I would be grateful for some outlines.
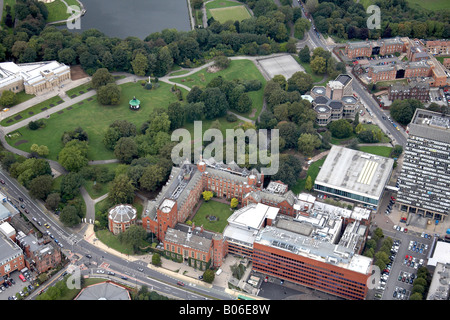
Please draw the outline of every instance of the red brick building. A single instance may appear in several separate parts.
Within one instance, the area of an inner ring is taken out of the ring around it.
[[[369,40],[356,42],[349,42],[346,44],[345,51],[346,56],[350,59],[354,59],[358,57],[369,57],[373,55],[388,55],[393,54],[397,52],[405,52],[407,43],[398,37],[394,38],[373,40]]]
[[[22,249],[10,238],[0,232],[0,284],[4,282],[3,276],[9,276],[12,272],[16,270],[20,270],[26,267],[25,262],[25,258]]]
[[[365,300],[368,290],[367,282],[371,273],[371,259],[360,255],[356,255],[336,245],[315,241],[287,231],[267,226],[258,236],[254,244],[253,253],[253,270],[259,272],[325,292],[351,300]]]
[[[37,239],[33,234],[26,235],[21,232],[20,231],[16,239],[17,243],[22,249],[25,254],[26,260],[26,267],[39,273],[45,272],[55,267],[61,263],[61,258],[62,258],[60,249],[53,242],[43,238]]]

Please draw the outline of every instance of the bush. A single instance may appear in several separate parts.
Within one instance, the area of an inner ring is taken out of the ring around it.
[[[236,115],[229,113],[228,115],[227,113],[226,120],[229,122],[236,122],[238,119]]]

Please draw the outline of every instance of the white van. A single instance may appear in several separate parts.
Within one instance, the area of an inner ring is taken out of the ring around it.
[[[216,275],[219,276],[222,272],[223,270],[219,268],[216,272]]]

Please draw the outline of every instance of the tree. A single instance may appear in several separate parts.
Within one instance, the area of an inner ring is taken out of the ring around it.
[[[238,102],[236,108],[237,111],[242,113],[246,113],[250,111],[252,106],[252,101],[248,94],[246,93],[244,93],[239,97]]]
[[[231,61],[228,57],[221,55],[217,57],[216,56],[214,63],[214,65],[218,67],[220,69],[225,69],[229,66]]]
[[[161,257],[159,253],[154,253],[152,256],[152,264],[159,267],[160,265],[161,267],[162,263]]]
[[[309,191],[311,191],[313,187],[312,179],[311,176],[308,176],[305,183],[305,189]]]
[[[99,68],[92,76],[92,86],[95,90],[110,83],[114,83],[115,81],[113,75],[105,68]]]
[[[79,224],[81,222],[81,218],[79,217],[78,210],[75,206],[71,205],[68,205],[63,208],[61,213],[59,217],[61,222],[66,226],[68,227],[72,227]]]
[[[58,155],[58,160],[63,167],[70,171],[77,172],[83,167],[88,164],[87,153],[88,149],[87,142],[83,141],[75,140],[70,140],[65,146]]]
[[[312,60],[310,64],[311,68],[312,71],[317,74],[325,74],[326,72],[326,66],[327,68],[326,60],[323,58],[319,56],[317,56]]]
[[[32,197],[43,200],[49,195],[52,190],[53,186],[53,177],[50,175],[41,175],[31,180],[28,189]]]
[[[213,192],[211,191],[203,191],[202,194],[203,198],[205,201],[209,201],[213,196]]]
[[[141,226],[136,225],[132,225],[124,232],[119,234],[118,238],[121,243],[130,246],[133,250],[135,252],[139,251],[139,247],[143,240],[145,240],[146,236],[146,230]]]
[[[214,281],[215,277],[215,272],[212,270],[211,269],[207,269],[203,274],[203,281],[204,281],[208,283],[212,283]]]
[[[230,207],[234,209],[235,208],[237,207],[238,203],[239,202],[237,198],[232,198],[230,202]]]
[[[316,148],[320,147],[321,143],[321,141],[316,134],[304,133],[302,134],[301,134],[298,140],[298,150],[304,154],[307,155],[311,155]]]
[[[146,167],[139,181],[141,188],[144,189],[148,191],[154,191],[165,181],[166,177],[166,171],[163,166],[162,166],[158,164],[154,164]]]
[[[4,107],[9,107],[13,106],[16,102],[16,96],[14,92],[7,90],[6,90],[2,92],[0,99],[0,105],[2,105]]]
[[[271,181],[276,181],[278,180],[282,181],[290,186],[294,186],[296,184],[300,174],[302,170],[302,161],[298,158],[290,154],[280,154],[279,159],[279,170],[275,175],[271,176]]]
[[[61,181],[60,188],[60,193],[63,200],[68,200],[72,199],[80,193],[80,189],[83,180],[81,175],[78,173],[73,172],[69,172],[68,174],[63,176]]]
[[[49,150],[47,146],[43,145],[39,146],[37,144],[33,144],[30,149],[32,152],[36,152],[39,156],[43,156],[44,157],[48,155],[49,154]]]
[[[110,200],[112,204],[132,204],[134,197],[135,188],[131,180],[128,176],[124,174],[120,174],[113,180],[110,191],[108,195],[108,199]]]
[[[132,137],[123,137],[119,139],[115,145],[114,152],[115,157],[122,162],[129,164],[132,160],[138,156],[138,149],[137,145],[135,141]]]
[[[134,74],[138,75],[139,76],[145,76],[147,72],[148,68],[148,60],[146,56],[142,53],[137,53],[135,57],[131,63],[133,70]]]
[[[304,37],[305,32],[309,30],[311,26],[311,24],[309,20],[305,18],[298,18],[294,25],[295,35],[298,39],[303,39]]]
[[[77,55],[75,51],[71,48],[65,48],[63,49],[58,51],[58,60],[62,63],[69,65],[73,65],[76,63],[76,59]]]
[[[301,62],[307,63],[311,63],[310,62],[311,57],[309,48],[306,44],[299,52],[298,56]]]
[[[51,210],[55,210],[58,208],[61,198],[60,193],[52,193],[48,195],[45,202],[45,206],[49,209]]]
[[[302,94],[304,94],[312,88],[313,84],[313,80],[311,75],[301,71],[298,71],[293,74],[288,80],[288,91],[292,91],[296,90],[300,92]]]
[[[113,83],[109,83],[103,86],[102,86],[97,90],[97,94],[98,100],[101,104],[106,105],[117,105],[120,103],[121,95],[121,89],[117,84]]]
[[[340,119],[340,120],[333,121],[329,126],[329,128],[333,136],[340,139],[345,138],[347,138],[351,136],[353,131],[353,127],[351,125],[348,121],[344,119]]]
[[[170,129],[173,130],[180,128],[184,125],[185,115],[185,113],[183,105],[179,102],[176,102],[169,104],[167,112],[170,122]]]
[[[228,102],[225,95],[219,88],[215,87],[216,88],[206,88],[201,95],[200,99],[204,104],[204,112],[205,118],[211,120],[226,115],[228,107],[229,107]]]
[[[419,108],[424,108],[423,103],[418,100],[414,99],[406,99],[404,100],[394,100],[390,108],[390,114],[394,120],[401,124],[406,125],[410,122],[413,116],[416,109]]]

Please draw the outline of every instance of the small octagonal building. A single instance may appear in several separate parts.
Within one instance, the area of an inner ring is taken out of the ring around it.
[[[137,215],[137,210],[133,206],[126,204],[120,204],[115,206],[109,210],[108,219],[108,225],[109,229],[112,233],[116,235],[127,230],[130,226],[136,223]]]

